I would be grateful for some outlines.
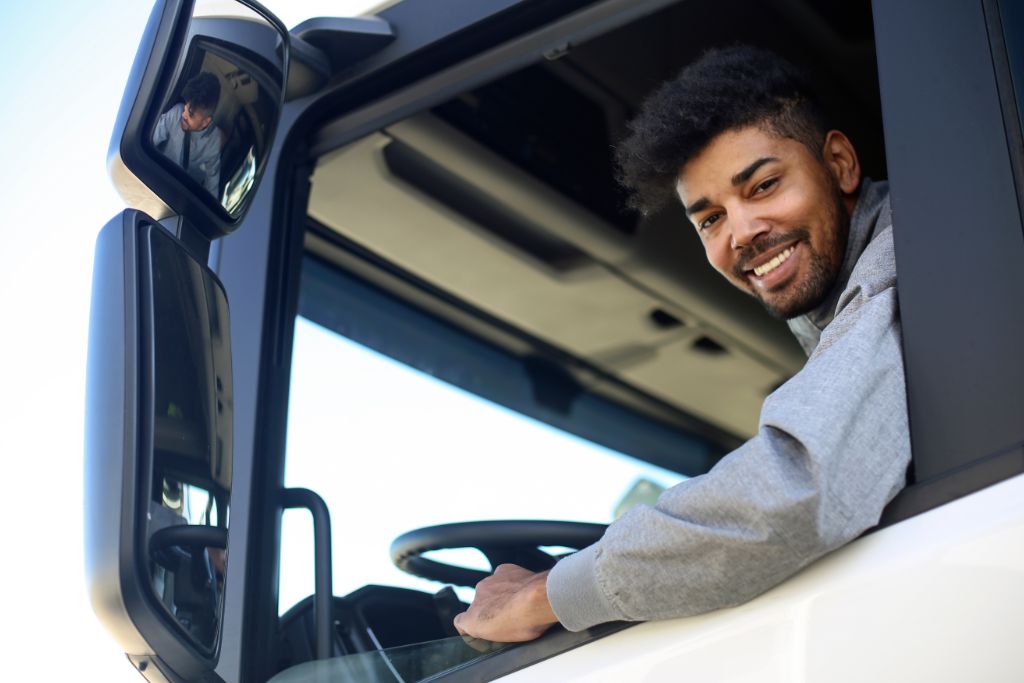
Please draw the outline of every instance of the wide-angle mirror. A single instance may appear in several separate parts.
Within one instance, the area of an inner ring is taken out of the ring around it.
[[[285,69],[285,40],[276,27],[254,10],[237,3],[202,1],[195,4],[177,74],[159,107],[154,110],[147,141],[166,163],[186,179],[194,192],[204,194],[232,218],[240,216],[264,168],[280,111]]]
[[[108,224],[100,234],[96,252],[89,349],[85,503],[86,567],[95,610],[130,655],[145,656],[159,647],[163,662],[184,676],[211,670],[218,659],[223,617],[233,458],[233,386],[227,297],[213,272],[162,226],[140,212],[128,210]]]

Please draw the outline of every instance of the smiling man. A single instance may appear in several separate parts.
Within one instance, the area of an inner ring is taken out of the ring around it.
[[[772,315],[788,320],[816,308],[836,280],[845,251],[849,220],[860,178],[857,158],[851,143],[842,133],[833,130],[825,134],[820,157],[796,140],[778,137],[754,125],[720,134],[680,170],[676,187],[686,211],[702,238],[710,263],[733,284],[757,297]]]
[[[610,525],[600,542],[561,560],[550,572],[536,573],[506,564],[478,585],[474,603],[454,621],[462,634],[501,642],[530,640],[559,622],[572,631],[615,620],[637,621],[687,616],[742,603],[768,590],[816,559],[850,541],[877,522],[884,507],[904,485],[910,453],[890,211],[886,184],[862,179],[856,150],[845,134],[829,128],[801,72],[775,55],[751,48],[739,47],[709,52],[651,95],[630,127],[633,134],[618,149],[621,182],[631,191],[631,206],[648,214],[675,197],[698,232],[711,265],[735,286],[757,298],[772,315],[786,320],[809,357],[805,367],[763,402],[757,435],[721,460],[711,471],[667,490],[653,507],[637,506]]]

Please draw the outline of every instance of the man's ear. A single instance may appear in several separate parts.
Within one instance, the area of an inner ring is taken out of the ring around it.
[[[846,135],[837,130],[832,130],[827,133],[822,151],[822,155],[826,166],[834,176],[841,191],[847,195],[851,195],[858,189],[861,178],[861,170],[858,157],[852,143]]]

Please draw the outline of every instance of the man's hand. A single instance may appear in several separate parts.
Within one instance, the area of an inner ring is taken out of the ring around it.
[[[513,564],[502,564],[497,567],[492,575],[477,584],[475,597],[467,612],[456,615],[454,624],[459,634],[502,643],[530,641],[540,636],[558,621],[547,598],[546,586],[547,572],[535,573]]]

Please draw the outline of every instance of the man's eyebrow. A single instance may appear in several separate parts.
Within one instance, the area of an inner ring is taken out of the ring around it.
[[[770,162],[779,161],[778,157],[764,157],[755,161],[739,172],[732,177],[731,182],[734,187],[744,183],[762,166]]]
[[[710,204],[710,200],[706,197],[702,197],[688,207],[685,207],[685,212],[687,216],[692,216],[693,214],[702,210]]]
[[[780,161],[778,157],[764,157],[755,161],[739,172],[730,179],[733,186],[737,186],[742,184],[749,180],[757,170],[767,163]],[[686,216],[690,216],[706,208],[710,204],[710,200],[706,197],[702,197],[686,208],[685,209]]]

